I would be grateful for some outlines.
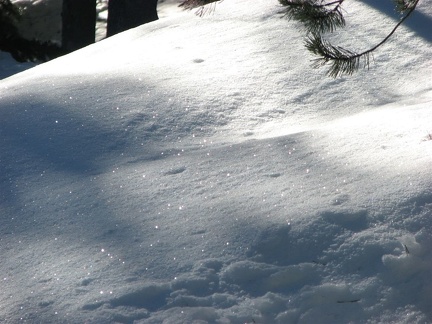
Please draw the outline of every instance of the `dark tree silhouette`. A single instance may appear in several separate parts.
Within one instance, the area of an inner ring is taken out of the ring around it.
[[[158,19],[157,10],[157,0],[109,0],[108,5],[107,37],[111,36],[129,29]]]
[[[0,0],[0,31],[1,31],[0,35],[1,39],[5,39],[14,36],[18,33],[17,30],[16,25],[20,18],[20,13],[18,9],[8,0]]]
[[[96,10],[96,0],[63,0],[62,7],[62,48],[66,53],[71,52],[91,44],[95,42]]]
[[[36,40],[31,40],[25,39],[20,36],[16,27],[19,23],[20,15],[19,11],[10,0],[0,0],[0,50],[10,52],[15,59],[20,62],[29,61],[45,61],[73,51],[91,44],[95,42],[95,32],[97,15],[96,8],[96,0],[62,0],[62,45],[60,46],[52,42],[43,42]],[[157,0],[110,0],[108,3],[108,12],[107,37],[145,23],[153,21],[158,19],[157,10]]]
[[[61,55],[61,51],[58,45],[51,42],[41,42],[37,40],[29,40],[25,39],[20,36],[16,27],[20,19],[20,11],[12,4],[10,0],[0,0],[0,50],[2,51],[9,52],[15,60],[20,62],[33,61],[46,61],[57,56]]]

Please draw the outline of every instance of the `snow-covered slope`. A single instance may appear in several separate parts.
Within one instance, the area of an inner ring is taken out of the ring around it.
[[[8,77],[12,75],[20,72],[35,66],[35,64],[33,63],[28,62],[24,63],[20,63],[14,60],[12,56],[8,53],[0,51],[0,80]]]
[[[309,67],[311,57],[305,52],[298,24],[281,19],[277,2],[234,0],[220,2],[212,15],[200,19],[187,12],[151,23],[0,81],[0,321],[7,323],[359,323],[371,322],[432,323],[432,255],[430,249],[432,242],[432,119],[431,44],[424,30],[430,27],[432,12],[424,0],[412,20],[419,16],[425,24],[403,27],[389,44],[375,55],[375,65],[348,78],[332,80]],[[385,13],[360,1],[347,6],[348,31],[357,31],[354,41],[343,32],[338,37],[349,40],[359,49],[376,42],[395,21]],[[361,17],[367,13],[375,17],[367,26]]]

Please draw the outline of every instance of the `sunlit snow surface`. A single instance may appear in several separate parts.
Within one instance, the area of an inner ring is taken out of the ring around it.
[[[432,9],[424,0],[411,20],[423,22],[402,27],[390,43],[375,54],[375,64],[353,76],[334,80],[309,67],[311,57],[303,49],[303,35],[296,24],[281,17],[277,1],[226,0],[216,6],[216,12],[201,19],[189,11],[146,25],[0,81],[0,322],[57,323],[432,323],[432,128],[431,35]],[[358,32],[354,39],[343,32],[337,35],[359,49],[379,41],[394,22],[383,8],[373,8],[360,1],[347,6],[348,30]],[[375,16],[366,24],[361,16],[367,14]]]

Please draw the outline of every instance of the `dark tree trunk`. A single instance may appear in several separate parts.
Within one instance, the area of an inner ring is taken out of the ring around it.
[[[96,8],[96,0],[63,0],[62,15],[62,47],[64,51],[68,53],[91,44],[95,42]]]
[[[129,29],[158,19],[157,10],[157,0],[109,0],[108,5],[107,37],[111,36]]]

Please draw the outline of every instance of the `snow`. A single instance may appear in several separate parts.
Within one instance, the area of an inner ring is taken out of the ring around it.
[[[332,80],[310,66],[310,57],[303,47],[303,35],[297,23],[281,18],[278,2],[233,0],[218,3],[215,12],[201,19],[188,11],[173,14],[0,81],[0,253],[1,257],[0,322],[14,323],[432,323],[432,234],[431,114],[432,92],[430,39],[424,36],[431,25],[403,26],[386,46],[378,52],[369,70],[363,70],[350,77]],[[379,40],[384,35],[382,22],[394,23],[385,10],[368,6],[366,1],[347,5],[348,31],[356,30],[358,37],[350,38],[344,31],[336,36],[364,49],[366,39]],[[432,10],[424,0],[411,21],[419,17],[431,24]],[[377,18],[365,25],[360,16],[368,12]]]
[[[24,63],[20,63],[14,60],[12,56],[8,53],[0,51],[0,80],[10,76],[17,73],[28,69],[35,66],[37,64],[29,62]]]

